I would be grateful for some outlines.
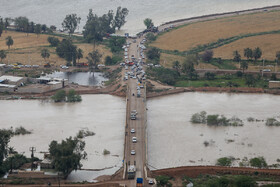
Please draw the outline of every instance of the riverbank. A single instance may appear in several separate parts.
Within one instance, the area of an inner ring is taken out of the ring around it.
[[[238,15],[242,15],[247,14],[261,12],[265,11],[269,11],[280,10],[280,5],[276,5],[274,6],[270,6],[259,8],[249,9],[237,11],[228,12],[222,13],[205,15],[193,17],[182,19],[175,20],[173,21],[167,22],[159,26],[159,30],[163,30],[166,28],[170,28],[170,26],[176,27],[190,23],[202,21],[213,20],[213,19],[229,17]]]

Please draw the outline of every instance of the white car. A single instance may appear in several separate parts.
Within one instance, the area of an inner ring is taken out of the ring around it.
[[[105,67],[105,65],[103,64],[98,64],[98,67]]]
[[[264,69],[261,71],[266,72],[271,72],[271,70],[269,69]]]
[[[136,154],[135,150],[131,150],[131,155],[135,155]]]
[[[135,137],[133,137],[132,140],[133,143],[136,143],[137,142],[137,138]]]
[[[69,69],[69,67],[67,66],[61,66],[62,69]]]
[[[135,129],[131,129],[131,133],[135,133]]]
[[[151,179],[150,178],[148,182],[150,185],[154,184],[154,181]]]

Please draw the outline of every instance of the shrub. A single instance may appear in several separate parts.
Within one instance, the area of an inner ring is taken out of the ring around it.
[[[103,155],[107,155],[110,154],[110,151],[106,149],[103,150]]]
[[[216,75],[215,73],[210,72],[206,72],[205,74],[205,78],[208,80],[214,80]]]
[[[151,41],[155,41],[156,40],[156,36],[152,33],[148,33],[146,36],[147,40]]]
[[[54,96],[50,97],[55,101],[53,102],[62,102],[66,100],[66,92],[64,90],[60,90],[56,92]]]
[[[267,164],[264,158],[262,157],[257,157],[250,159],[250,161],[249,162],[252,167],[256,167],[260,168],[267,167]]]
[[[82,139],[89,136],[93,136],[96,134],[94,132],[87,130],[88,131],[82,130],[81,130],[77,133],[76,137],[80,139]]]
[[[221,157],[223,158],[219,158],[217,161],[216,165],[221,166],[231,166],[232,162],[234,159],[229,157]]]
[[[48,37],[48,41],[50,44],[50,46],[55,47],[57,47],[59,43],[60,42],[58,38],[54,37]]]
[[[236,74],[237,77],[242,77],[243,75],[244,74],[240,71],[237,71]]]
[[[31,131],[26,130],[24,127],[20,126],[21,127],[16,128],[13,133],[13,135],[20,135],[31,134]]]
[[[105,61],[105,65],[112,65],[112,58],[110,56],[106,56]]]
[[[249,122],[254,122],[256,120],[252,117],[248,117],[247,120]]]
[[[268,118],[266,121],[266,125],[269,126],[280,126],[280,122],[274,118]]]
[[[203,111],[199,113],[194,113],[196,114],[192,115],[191,122],[194,123],[201,123],[205,124],[206,122],[206,114],[208,114],[204,111]]]
[[[78,102],[82,101],[82,99],[80,95],[76,93],[77,92],[73,89],[69,90],[69,91],[67,95],[67,102]]]

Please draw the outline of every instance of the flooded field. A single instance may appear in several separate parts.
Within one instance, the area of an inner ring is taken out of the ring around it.
[[[99,72],[94,72],[94,77],[92,72],[73,72],[75,73],[69,72],[55,72],[47,75],[43,77],[55,78],[68,79],[69,81],[69,83],[75,83],[80,85],[89,86],[100,86],[103,84],[101,83],[108,80],[108,79],[104,77],[104,74]]]
[[[109,170],[105,170],[97,172],[90,172],[82,171],[69,175],[75,181],[82,178],[90,181],[95,178],[94,176],[106,174],[113,174],[122,165],[124,136],[125,112],[125,103],[124,99],[118,97],[107,95],[82,95],[82,103],[52,103],[36,100],[4,100],[0,101],[0,117],[1,119],[0,128],[6,128],[23,126],[28,130],[32,130],[32,135],[17,136],[13,137],[9,145],[13,147],[20,153],[30,156],[31,154],[29,150],[30,147],[36,147],[35,157],[43,158],[43,152],[48,152],[48,146],[52,140],[60,141],[70,136],[75,136],[80,129],[87,129],[96,133],[95,136],[85,137],[86,147],[85,149],[88,154],[88,159],[83,161],[83,169],[95,169],[112,168]],[[111,154],[106,156],[102,155],[104,149],[110,150]]]
[[[245,157],[252,158],[252,157],[263,156],[266,160],[268,164],[277,164],[276,159],[280,158],[280,127],[269,127],[265,125],[265,121],[255,122],[247,122],[247,117],[253,117],[257,119],[264,120],[270,117],[278,117],[279,121],[280,111],[280,96],[251,94],[202,93],[185,93],[181,94],[157,98],[149,100],[147,105],[148,111],[148,162],[151,169],[159,169],[179,166],[198,165],[214,165],[219,157],[230,156],[241,159]],[[239,127],[210,127],[205,124],[191,124],[190,119],[193,114],[201,111],[205,111],[209,114],[222,114],[228,118],[236,116],[243,120],[245,126]],[[209,146],[204,146],[204,141],[209,142]]]

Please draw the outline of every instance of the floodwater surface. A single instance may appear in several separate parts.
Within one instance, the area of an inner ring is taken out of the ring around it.
[[[265,121],[255,122],[247,122],[247,117],[252,117],[260,120],[264,120],[270,117],[276,117],[279,121],[280,113],[280,96],[261,94],[238,94],[216,93],[183,93],[177,95],[167,96],[148,100],[147,106],[148,110],[148,161],[150,169],[158,169],[182,166],[205,165],[214,165],[219,157],[231,156],[241,159],[263,156],[269,164],[277,164],[276,160],[280,158],[280,127],[269,127],[265,125]],[[210,127],[205,124],[191,124],[190,119],[193,114],[201,111],[205,111],[209,114],[221,114],[228,118],[235,116],[243,120],[245,126],[239,127]],[[204,144],[205,140],[210,144],[206,147]],[[238,165],[238,160],[234,165]]]
[[[121,98],[109,95],[82,95],[83,101],[79,103],[53,103],[36,100],[0,100],[0,120],[1,118],[0,128],[15,128],[21,126],[33,132],[29,135],[17,136],[12,137],[9,146],[14,147],[19,153],[23,153],[30,157],[31,153],[29,150],[30,147],[36,147],[35,157],[43,158],[43,152],[47,152],[49,145],[52,140],[60,141],[68,137],[77,135],[78,131],[83,129],[93,131],[96,135],[84,138],[86,145],[85,150],[88,155],[88,159],[83,161],[83,169],[95,169],[112,168],[108,171],[90,172],[83,178],[90,181],[99,175],[108,174],[112,174],[122,166],[124,137],[125,111],[125,101]],[[112,154],[104,156],[102,151],[105,149],[109,150]],[[82,178],[78,176],[69,175],[76,181]],[[87,173],[85,171],[81,173]]]
[[[264,7],[265,6],[270,6],[280,4],[280,0],[199,0],[140,0],[69,0],[65,1],[59,0],[49,0],[45,1],[41,0],[1,0],[0,13],[0,17],[9,17],[14,18],[20,16],[27,16],[30,20],[40,24],[55,25],[59,28],[61,28],[61,24],[66,15],[75,13],[81,17],[81,23],[79,26],[78,30],[82,31],[84,25],[85,25],[89,9],[93,9],[93,13],[94,13],[100,16],[106,13],[110,10],[116,11],[117,7],[119,6],[128,8],[129,14],[127,17],[127,22],[122,29],[121,33],[129,32],[129,33],[134,35],[139,32],[140,32],[146,28],[142,21],[146,18],[151,18],[156,26],[165,22],[185,18],[210,14],[241,10]]]

